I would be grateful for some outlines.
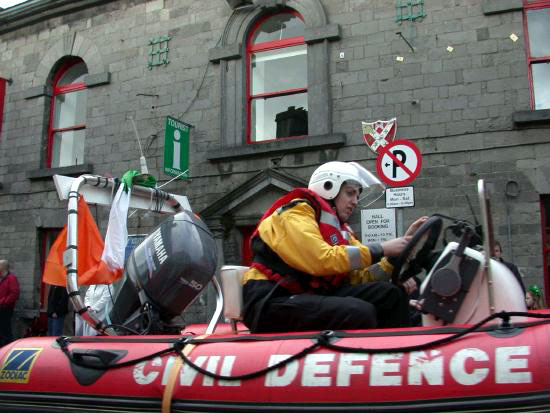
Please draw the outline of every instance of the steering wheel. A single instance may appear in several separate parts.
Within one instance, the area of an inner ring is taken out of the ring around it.
[[[417,230],[402,252],[393,264],[392,282],[397,285],[402,283],[418,272],[420,267],[418,263],[427,258],[428,253],[434,249],[442,229],[442,219],[436,216],[432,216],[423,223]]]

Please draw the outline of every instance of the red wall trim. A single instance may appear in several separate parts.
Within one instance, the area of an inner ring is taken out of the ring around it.
[[[546,306],[550,305],[550,264],[549,260],[550,246],[550,241],[548,238],[546,230],[550,224],[549,219],[550,217],[546,216],[547,209],[546,207],[550,205],[550,196],[546,195],[542,195],[540,201],[541,219],[542,247],[544,271],[544,289]]]

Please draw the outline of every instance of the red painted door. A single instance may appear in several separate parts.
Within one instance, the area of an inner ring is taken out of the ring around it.
[[[241,232],[243,241],[242,246],[242,260],[241,265],[246,266],[250,266],[252,259],[252,252],[250,246],[250,238],[256,227],[254,224],[250,226],[243,226],[238,228]]]

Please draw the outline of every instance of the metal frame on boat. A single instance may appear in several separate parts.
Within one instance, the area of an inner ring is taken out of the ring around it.
[[[67,248],[64,257],[64,264],[67,268],[67,290],[75,311],[81,314],[82,319],[105,335],[116,335],[115,329],[107,327],[92,311],[82,311],[85,306],[79,290],[78,273],[78,202],[80,194],[85,197],[86,202],[102,205],[110,205],[116,188],[118,184],[116,179],[93,175],[83,175],[77,178],[55,175],[54,181],[60,200],[68,199],[67,238]],[[184,210],[192,211],[186,196],[173,194],[157,189],[138,185],[134,185],[132,189],[132,195],[130,199],[130,207],[136,209],[151,210],[161,214],[175,214]],[[207,330],[210,334],[214,331],[216,323],[223,309],[223,295],[219,284],[214,276],[212,283],[216,292],[216,309]],[[155,209],[158,204],[159,208]]]

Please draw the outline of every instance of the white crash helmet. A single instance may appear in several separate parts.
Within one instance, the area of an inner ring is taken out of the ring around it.
[[[313,191],[326,200],[332,200],[337,196],[343,183],[348,182],[361,186],[362,190],[359,200],[360,207],[365,207],[371,204],[384,194],[385,186],[371,173],[355,162],[348,162],[332,161],[322,165],[315,170],[311,176],[309,183],[308,188]]]

